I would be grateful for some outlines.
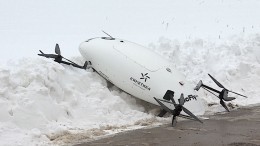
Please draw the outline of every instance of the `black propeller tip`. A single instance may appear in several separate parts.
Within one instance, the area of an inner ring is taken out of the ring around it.
[[[177,124],[177,121],[176,116],[173,116],[172,119],[172,125],[174,128]]]
[[[40,50],[38,51],[42,54],[45,54]]]
[[[182,92],[179,102],[181,106],[184,105],[185,100],[184,97],[183,93]]]
[[[166,111],[170,113],[172,113],[172,110],[170,109],[156,98],[154,96],[154,98],[156,101],[161,107],[162,108]]]
[[[197,121],[201,123],[203,123],[199,118],[192,113],[187,109],[184,107],[182,107],[182,110],[188,115]]]
[[[238,95],[243,97],[248,98],[247,96],[243,95],[233,91],[228,91],[230,92]]]
[[[199,82],[194,89],[194,90],[199,91],[199,90],[203,84],[202,80],[199,81]]]
[[[230,111],[227,106],[223,100],[220,100],[220,104],[225,108],[227,112],[231,112]]]
[[[208,74],[213,81],[221,88],[224,88],[225,90],[225,87],[217,81],[214,77],[209,74]]]
[[[61,53],[60,49],[59,44],[56,44],[55,47],[55,53],[59,55],[61,55]]]

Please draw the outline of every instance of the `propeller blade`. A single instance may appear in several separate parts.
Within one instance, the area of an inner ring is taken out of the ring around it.
[[[154,97],[155,100],[160,104],[163,109],[170,113],[172,113],[172,110],[170,109],[157,99]]]
[[[55,52],[56,54],[61,55],[60,48],[58,44],[56,44],[55,48]]]
[[[221,88],[226,88],[221,84],[214,78],[209,74],[208,74],[213,81]]]
[[[219,99],[226,99],[228,96],[228,91],[225,89],[224,89],[220,92],[223,93],[223,97],[219,97],[221,98]],[[221,96],[221,94],[219,95]]]
[[[222,98],[226,101],[231,101],[237,98],[233,97],[225,97],[227,98]]]
[[[204,123],[192,113],[187,109],[186,108],[182,106],[182,110],[187,114],[196,120],[201,123]]]
[[[39,50],[41,54],[45,54],[40,50]]]
[[[170,98],[175,108],[177,105],[173,97],[174,96],[170,96]]]
[[[184,101],[185,102],[183,93],[182,92],[180,99],[179,103],[180,101],[180,105],[184,105]]]
[[[84,64],[83,68],[86,69],[87,69],[88,63],[88,62],[87,60]]]
[[[39,54],[37,55],[45,57],[45,54]]]
[[[157,100],[168,103],[173,104],[172,102],[167,100],[157,99]]]
[[[58,57],[58,55],[52,54],[39,54],[37,55],[42,56],[48,58],[54,58]]]
[[[220,100],[220,104],[229,112],[230,112],[228,108],[223,100]]]
[[[243,97],[248,98],[247,96],[241,94],[231,91],[229,91],[229,92],[239,95]]]
[[[177,123],[176,116],[173,115],[172,120],[172,126],[175,127]]]
[[[201,87],[203,84],[201,79],[199,82],[194,89],[194,90],[198,91]]]
[[[66,58],[62,56],[61,55],[62,58],[77,66],[79,66],[77,64]]]

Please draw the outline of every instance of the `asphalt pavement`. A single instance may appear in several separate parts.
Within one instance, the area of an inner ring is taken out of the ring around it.
[[[228,113],[224,113],[208,116],[209,119],[203,120],[203,124],[193,121],[182,121],[178,122],[176,127],[172,127],[170,123],[159,127],[142,129],[131,131],[121,133],[101,139],[80,144],[75,146],[127,146],[164,146],[217,146],[221,145],[236,146],[260,146],[260,105],[255,107],[246,107],[235,110]]]

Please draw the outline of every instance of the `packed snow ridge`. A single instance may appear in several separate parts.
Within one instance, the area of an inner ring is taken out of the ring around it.
[[[10,61],[5,64],[0,64],[0,137],[1,145],[24,145],[69,144],[76,142],[126,130],[159,124],[169,122],[170,118],[159,118],[155,116],[159,108],[141,101],[123,92],[115,86],[109,84],[101,77],[91,70],[82,70],[74,68],[70,66],[61,65],[49,59],[38,58],[27,58],[17,61]],[[198,81],[202,79],[204,83],[217,88],[207,75],[208,72],[221,82],[228,89],[247,95],[248,99],[234,95],[237,99],[231,102],[232,105],[243,106],[251,105],[260,103],[260,34],[245,36],[244,35],[234,36],[227,40],[222,40],[211,42],[207,40],[198,39],[182,42],[165,38],[161,38],[158,42],[149,44],[149,48],[168,59],[175,65],[177,69],[185,74],[188,81],[196,85]],[[218,99],[208,93],[204,92],[203,97],[208,113],[224,111],[222,107],[218,105]],[[75,61],[83,64],[82,57],[76,57]]]

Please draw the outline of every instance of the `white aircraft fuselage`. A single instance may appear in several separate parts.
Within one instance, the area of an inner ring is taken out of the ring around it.
[[[82,55],[86,61],[91,61],[92,67],[94,70],[104,78],[126,92],[138,98],[146,101],[153,104],[160,105],[152,98],[155,97],[162,100],[167,90],[170,90],[174,92],[174,98],[176,102],[180,97],[181,93],[183,93],[185,98],[185,107],[191,111],[196,115],[200,115],[204,114],[205,110],[201,100],[198,94],[191,85],[186,81],[184,76],[180,72],[175,69],[171,63],[159,55],[148,49],[144,47],[134,43],[125,40],[108,37],[104,37],[100,38],[94,38],[84,42],[80,44],[79,50]],[[173,105],[169,103],[166,104],[169,108],[174,109]],[[182,114],[186,114],[183,111]]]

